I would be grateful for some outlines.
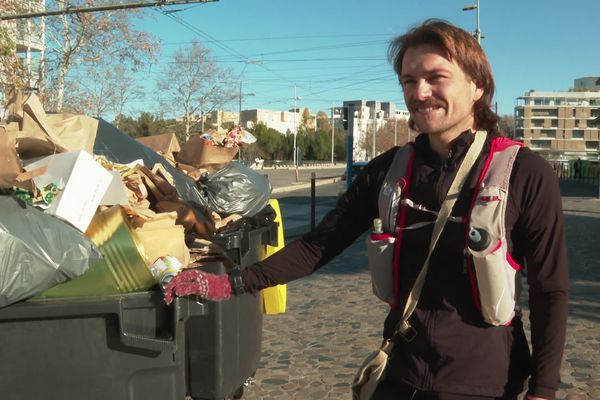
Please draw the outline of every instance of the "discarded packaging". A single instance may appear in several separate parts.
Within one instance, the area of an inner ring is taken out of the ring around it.
[[[137,141],[143,144],[162,156],[168,161],[174,165],[175,159],[175,154],[181,151],[181,148],[174,133],[164,133],[166,134],[161,134],[149,136],[145,136],[136,138]]]
[[[94,243],[98,246],[103,258],[87,272],[81,276],[71,281],[57,286],[43,293],[40,297],[59,297],[86,296],[125,293],[147,290],[156,284],[148,268],[150,264],[142,244],[134,230],[129,227],[126,214],[120,206],[114,206],[95,215],[86,233]]]
[[[25,169],[30,171],[45,167],[47,172],[33,178],[36,186],[42,188],[53,182],[61,190],[46,212],[56,216],[70,223],[81,231],[85,232],[108,188],[114,177],[93,159],[92,155],[84,151],[76,151],[49,156],[27,165]]]
[[[203,168],[210,170],[217,170],[223,167],[234,158],[238,151],[239,147],[227,147],[213,144],[211,141],[204,140],[200,135],[195,135],[190,137],[176,157],[176,161],[198,169]]]
[[[54,217],[49,215],[10,196],[0,196],[0,307],[31,297],[62,282],[82,275],[101,259],[97,248],[89,239],[72,227]]]
[[[272,188],[270,183],[267,177],[263,176],[249,168],[235,162],[231,162],[221,169],[213,173],[209,174],[205,180],[200,181],[199,185],[206,198],[207,207],[222,215],[239,214],[246,217],[253,216],[265,208],[269,200]]]

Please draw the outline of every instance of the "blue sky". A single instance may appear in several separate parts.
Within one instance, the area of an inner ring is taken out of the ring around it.
[[[471,32],[476,28],[476,11],[462,11],[463,6],[476,2],[467,0],[309,0],[299,1],[269,0],[221,0],[211,3],[166,7],[162,10],[180,10],[169,17],[157,10],[150,11],[151,18],[143,22],[141,28],[153,33],[163,41],[163,47],[159,62],[148,74],[151,83],[170,59],[170,54],[179,47],[186,46],[195,38],[214,51],[214,55],[221,66],[232,69],[234,79],[242,81],[243,109],[264,108],[280,110],[292,108],[295,87],[299,107],[307,107],[313,112],[339,105],[345,100],[365,99],[396,102],[400,108],[404,108],[402,93],[387,58],[387,47],[390,39],[427,18],[443,18]],[[516,98],[531,89],[544,91],[567,90],[572,87],[574,78],[600,75],[600,0],[480,0],[480,25],[484,38],[481,43],[489,58],[496,78],[498,110],[500,114],[512,114]],[[144,103],[136,104],[139,110],[158,112],[149,95]],[[238,103],[234,102],[224,108],[237,111]]]

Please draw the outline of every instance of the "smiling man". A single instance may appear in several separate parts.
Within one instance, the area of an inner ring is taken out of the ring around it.
[[[418,334],[411,342],[397,341],[384,382],[378,388],[373,399],[516,399],[530,375],[527,399],[553,399],[560,382],[559,373],[566,328],[568,277],[561,202],[556,179],[547,163],[527,149],[522,147],[514,151],[512,163],[501,164],[508,171],[498,174],[510,182],[498,201],[506,200],[504,214],[497,218],[505,235],[506,248],[499,244],[493,252],[500,253],[504,248],[507,262],[518,270],[514,281],[517,300],[522,273],[528,279],[532,350],[530,355],[522,325],[520,308],[516,304],[511,319],[502,324],[489,324],[484,311],[489,297],[482,282],[486,272],[473,266],[479,262],[484,268],[499,268],[503,265],[472,260],[475,254],[466,250],[465,226],[448,222],[431,257],[429,270],[418,305],[410,320]],[[497,138],[496,124],[498,117],[491,111],[494,83],[489,63],[482,49],[470,34],[444,21],[430,20],[392,41],[389,55],[399,79],[411,117],[411,127],[422,133],[416,139],[410,179],[410,201],[423,207],[406,209],[404,227],[428,220],[422,209],[438,210],[478,129],[489,132],[485,146],[453,208],[452,215],[473,219],[485,175],[495,156],[516,143]],[[405,230],[397,262],[399,289],[396,294],[397,301],[387,317],[384,336],[389,337],[397,324],[417,272],[425,261],[432,228]]]
[[[263,261],[242,270],[235,268],[226,277],[193,271],[202,297],[215,300],[246,292],[256,293],[261,289],[301,278],[321,268],[373,226],[369,244],[381,240],[389,244],[390,258],[369,260],[375,294],[391,306],[383,328],[383,340],[395,339],[384,378],[370,395],[377,400],[517,400],[529,377],[527,400],[553,399],[560,383],[559,372],[566,332],[568,273],[563,219],[558,181],[548,163],[520,144],[497,135],[498,116],[490,110],[495,86],[489,63],[481,47],[470,34],[444,21],[430,20],[392,41],[388,53],[399,78],[411,116],[410,125],[420,133],[414,143],[388,150],[368,163],[316,229]],[[531,355],[522,323],[518,299],[523,276],[528,282],[531,335]],[[167,292],[177,291],[178,282],[187,278],[183,272],[172,280]],[[443,225],[435,219],[445,220],[445,210],[452,211]],[[425,277],[419,296],[415,288]],[[434,232],[442,232],[432,247]],[[453,189],[464,176],[462,189]]]

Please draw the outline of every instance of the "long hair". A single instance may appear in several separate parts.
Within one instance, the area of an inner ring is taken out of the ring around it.
[[[400,78],[402,71],[402,65],[404,56],[408,48],[426,44],[438,46],[446,53],[448,60],[456,62],[463,71],[475,84],[479,88],[483,88],[483,95],[473,106],[475,124],[478,129],[484,129],[490,131],[495,130],[499,117],[492,111],[491,104],[494,95],[495,85],[489,62],[482,48],[471,34],[445,21],[437,19],[428,19],[420,25],[412,29],[405,34],[394,38],[388,47],[388,58],[392,64],[395,72]]]

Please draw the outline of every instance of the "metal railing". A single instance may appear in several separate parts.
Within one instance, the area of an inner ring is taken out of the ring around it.
[[[600,199],[600,165],[583,165],[581,169],[577,171],[573,166],[562,162],[555,162],[551,164],[553,169],[560,180],[565,181],[572,181],[579,182],[582,184],[593,185],[597,185],[596,197]]]

